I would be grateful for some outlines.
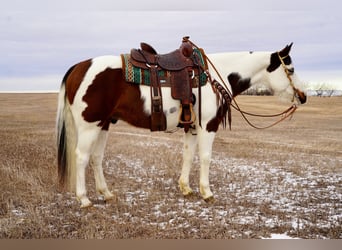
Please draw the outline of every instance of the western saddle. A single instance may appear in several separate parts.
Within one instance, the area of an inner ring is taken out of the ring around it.
[[[201,90],[200,76],[208,68],[203,57],[204,53],[202,49],[199,49],[202,60],[199,57],[198,53],[194,53],[195,48],[193,44],[189,41],[189,37],[184,37],[180,48],[167,54],[158,54],[153,47],[146,43],[141,43],[141,49],[132,49],[130,56],[130,63],[134,66],[145,70],[149,70],[150,74],[151,109],[151,131],[165,131],[167,127],[165,115],[163,111],[163,103],[162,98],[161,85],[171,87],[171,97],[181,101],[181,110],[179,118],[179,127],[183,127],[186,133],[195,120],[196,118],[193,108],[195,100],[192,93],[192,87],[199,87],[199,97],[200,99],[200,88]],[[158,72],[161,70],[167,71],[169,73],[161,76]],[[199,111],[201,101],[199,100]]]

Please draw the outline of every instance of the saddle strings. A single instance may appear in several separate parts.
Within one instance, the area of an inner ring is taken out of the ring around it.
[[[204,56],[205,58],[209,63],[217,74],[219,78],[227,92],[230,96],[230,100],[234,101],[234,105],[231,101],[230,104],[234,109],[238,111],[247,123],[252,127],[256,129],[265,129],[270,128],[274,126],[283,121],[289,117],[293,115],[297,108],[296,104],[294,104],[284,111],[283,112],[271,115],[264,115],[256,114],[248,112],[242,110],[233,96],[233,95],[217,69],[213,63],[204,52]],[[265,118],[282,116],[279,120],[275,122],[270,125],[264,127],[260,127],[253,124],[247,117],[247,115],[250,116],[259,117],[263,117]],[[207,71],[208,76],[211,82],[211,83],[216,80],[212,80],[211,74]],[[189,39],[188,40],[194,47],[199,48],[198,46]],[[289,83],[293,84],[292,81]]]

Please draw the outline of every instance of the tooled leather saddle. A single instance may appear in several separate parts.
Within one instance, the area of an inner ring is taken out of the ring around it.
[[[153,47],[146,43],[141,43],[141,49],[132,49],[128,58],[129,63],[134,67],[149,72],[149,81],[151,96],[151,131],[165,131],[167,127],[165,115],[163,111],[163,104],[161,87],[171,87],[171,97],[180,101],[181,105],[181,110],[179,118],[179,126],[184,128],[187,133],[190,127],[196,119],[193,109],[194,97],[193,99],[192,88],[198,87],[200,92],[201,85],[206,83],[206,78],[205,71],[207,67],[204,57],[204,53],[202,49],[195,48],[189,40],[189,37],[184,37],[180,48],[173,51],[167,54],[158,54]],[[123,62],[128,59],[122,56]],[[200,106],[201,100],[198,101]]]

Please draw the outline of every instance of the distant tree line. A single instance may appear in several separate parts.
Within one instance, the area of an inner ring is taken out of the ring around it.
[[[332,87],[325,83],[321,83],[313,87],[307,87],[310,85],[306,84],[307,92],[308,96],[328,97],[337,96],[342,96],[342,90],[337,90],[332,88]],[[268,88],[263,85],[255,85],[257,86],[253,86],[242,93],[242,95],[267,96],[271,96],[274,93]]]
[[[317,85],[313,88],[309,90],[308,89],[308,94],[312,96],[324,97],[341,96],[342,94],[342,90],[337,90],[333,88],[333,87],[326,83],[321,83],[319,84],[315,84]]]
[[[272,91],[264,86],[260,85],[258,86],[254,86],[248,89],[243,92],[242,91],[242,95],[247,95],[264,96],[269,96],[273,95]]]

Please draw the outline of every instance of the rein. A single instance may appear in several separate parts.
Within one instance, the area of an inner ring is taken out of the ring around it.
[[[205,53],[203,55],[207,60],[214,70],[218,76],[224,87],[229,96],[227,99],[227,96],[222,96],[227,100],[229,99],[229,103],[234,109],[238,111],[247,123],[252,127],[256,129],[265,129],[270,128],[278,124],[294,114],[297,108],[296,104],[294,104],[284,111],[280,113],[269,115],[256,114],[244,111],[240,108],[238,104],[233,95],[227,86],[221,75],[213,63],[208,57]],[[264,127],[260,127],[253,124],[246,116],[260,117],[265,118],[276,117],[283,116],[279,120],[269,125]],[[297,90],[294,85],[288,69],[287,68],[283,60],[287,56],[283,57],[280,56],[279,52],[277,52],[278,56],[286,74],[289,80],[290,84],[294,91],[294,95],[292,101],[293,102],[297,92]],[[212,79],[210,72],[207,69],[206,73],[212,85],[213,86],[221,85],[217,81]],[[195,44],[189,40],[190,43],[197,48],[200,48]],[[229,113],[229,123],[231,118]],[[232,100],[234,103],[233,105]]]
[[[236,101],[234,101],[237,106],[236,108],[233,104],[234,109],[235,109],[240,112],[240,113],[246,122],[252,127],[256,129],[265,129],[270,128],[274,126],[283,121],[289,117],[293,115],[297,108],[298,107],[294,104],[284,111],[280,113],[271,115],[263,115],[246,112],[240,109],[241,108],[237,105]],[[263,127],[261,127],[257,126],[250,122],[250,121],[246,116],[246,115],[250,116],[259,117],[265,118],[282,116],[279,120],[267,126]]]

